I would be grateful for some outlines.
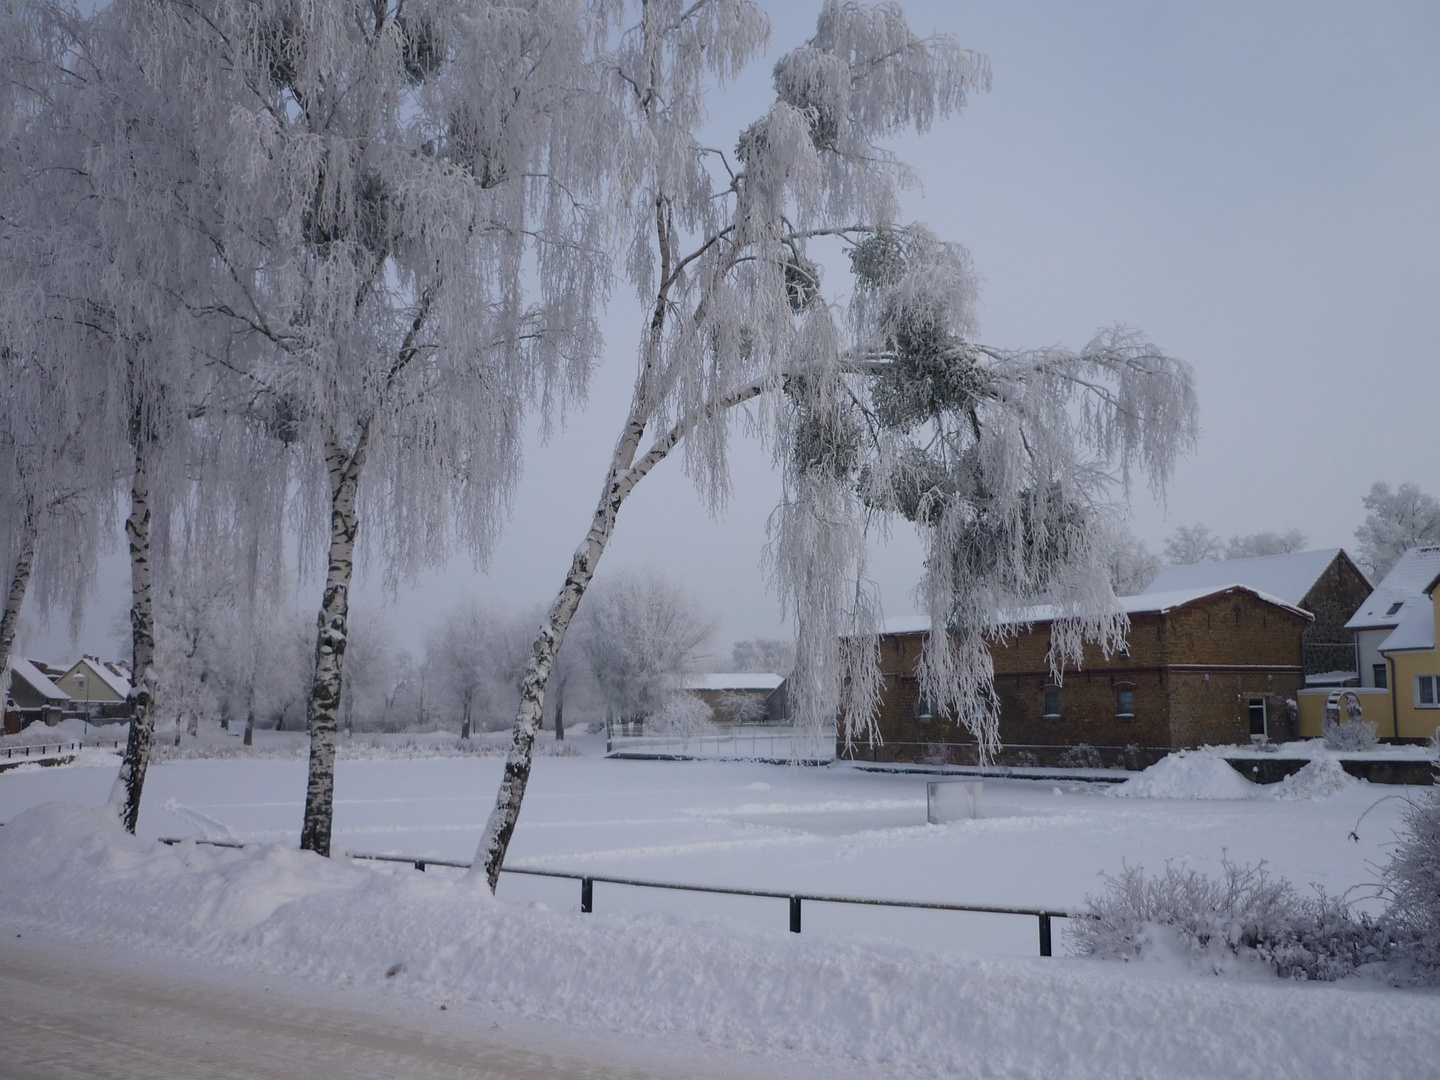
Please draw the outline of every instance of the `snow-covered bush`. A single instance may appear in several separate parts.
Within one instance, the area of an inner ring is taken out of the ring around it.
[[[1327,703],[1323,723],[1323,735],[1325,744],[1328,749],[1339,751],[1369,750],[1377,744],[1376,726],[1363,720],[1363,712],[1358,696],[1352,693],[1342,695],[1346,711],[1346,719],[1342,722],[1339,715],[1339,703]]]
[[[703,701],[693,694],[678,692],[666,699],[660,709],[645,719],[645,726],[651,733],[690,736],[713,734],[716,730],[712,721],[714,711]]]
[[[1248,960],[1265,964],[1281,977],[1308,980],[1334,980],[1350,974],[1360,964],[1386,956],[1386,931],[1371,917],[1353,912],[1343,900],[1318,892],[1312,897],[1301,896],[1288,881],[1271,877],[1262,866],[1240,866],[1223,859],[1221,877],[1212,879],[1192,869],[1180,870],[1170,866],[1159,877],[1146,877],[1142,867],[1126,867],[1118,877],[1106,877],[1106,893],[1088,897],[1083,917],[1073,920],[1068,934],[1077,954],[1124,961],[1178,950],[1194,962],[1221,974]]]
[[[1103,761],[1097,749],[1089,744],[1081,743],[1066,750],[1061,756],[1059,761],[1060,767],[1098,769],[1103,767]]]
[[[1398,938],[1400,957],[1410,961],[1419,982],[1440,983],[1440,788],[1433,788],[1410,801],[1404,814],[1405,826],[1390,862],[1383,870],[1383,882],[1392,902],[1385,917]]]

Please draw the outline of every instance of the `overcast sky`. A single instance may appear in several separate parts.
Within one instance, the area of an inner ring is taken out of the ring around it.
[[[1440,494],[1434,427],[1440,384],[1440,3],[1198,2],[988,0],[905,4],[917,32],[945,31],[991,59],[995,83],[958,117],[897,147],[923,181],[907,200],[906,215],[967,246],[982,280],[981,339],[1000,346],[1083,345],[1097,328],[1123,322],[1196,367],[1203,430],[1198,451],[1180,465],[1164,506],[1139,491],[1131,499],[1137,534],[1157,551],[1175,526],[1202,521],[1222,535],[1299,527],[1315,546],[1352,546],[1364,495],[1373,481],[1407,482]],[[364,575],[356,603],[385,610],[400,643],[415,647],[436,614],[467,593],[509,608],[549,602],[587,525],[633,382],[636,306],[622,287],[608,312],[606,362],[595,374],[588,407],[548,441],[533,440],[513,517],[486,573],[459,561],[385,599],[376,569]],[[663,464],[627,502],[602,568],[655,566],[687,584],[720,621],[718,654],[739,638],[789,634],[762,567],[766,521],[780,490],[766,451],[751,442],[735,448],[734,496],[722,519],[711,518],[674,461]],[[775,4],[771,52],[712,100],[713,139],[725,146],[768,104],[773,59],[810,35],[819,1]],[[903,528],[875,550],[872,568],[888,616],[909,613],[921,571],[919,542]],[[118,554],[109,560],[80,643],[87,650],[123,656],[112,630],[128,589],[128,567]],[[26,653],[58,660],[72,650],[59,619],[48,632],[32,631]],[[319,601],[317,577],[296,600],[309,611]]]

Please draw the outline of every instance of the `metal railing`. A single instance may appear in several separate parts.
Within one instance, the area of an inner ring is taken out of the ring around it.
[[[19,745],[3,747],[6,759],[10,760],[17,756],[30,757],[32,752],[39,756],[44,756],[52,746],[54,753],[62,753],[68,750],[74,751],[86,747],[110,746],[117,749],[125,740],[117,738],[113,740],[87,741],[81,740],[66,742]]]
[[[606,753],[613,757],[633,756],[708,759],[735,759],[813,763],[828,763],[834,760],[835,734],[833,727],[816,734],[788,725],[739,725],[713,733],[688,735],[670,734],[627,734],[616,726],[607,732]]]
[[[1039,956],[1052,957],[1052,919],[1085,917],[1068,911],[1060,910],[850,897],[826,894],[762,890],[653,881],[576,872],[519,867],[501,867],[501,873],[574,880],[580,883],[580,900],[582,913],[593,913],[595,883],[667,890],[788,900],[789,931],[801,933],[803,902],[1009,915],[1036,918],[1038,922]],[[470,870],[472,863],[437,858],[346,852],[348,858],[408,864],[423,872],[429,865]],[[246,844],[236,841],[194,840],[198,844],[230,848],[244,848]],[[160,838],[160,842],[170,845],[181,843],[184,838]]]

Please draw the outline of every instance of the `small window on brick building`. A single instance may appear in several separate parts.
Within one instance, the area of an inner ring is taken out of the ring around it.
[[[1135,711],[1135,699],[1133,687],[1117,687],[1117,697],[1116,714],[1118,719],[1130,720],[1134,719]]]
[[[1432,675],[1422,675],[1416,677],[1416,706],[1423,708],[1440,708],[1440,676]]]
[[[1381,663],[1373,665],[1372,669],[1375,688],[1382,689],[1388,689],[1388,664]]]
[[[1047,686],[1043,693],[1043,717],[1047,719],[1059,719],[1061,715],[1061,699],[1060,686]]]
[[[922,694],[917,698],[915,706],[915,714],[917,721],[924,723],[933,720],[933,706],[929,698]]]

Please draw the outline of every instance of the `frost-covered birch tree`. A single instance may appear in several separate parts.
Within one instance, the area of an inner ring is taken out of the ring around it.
[[[312,749],[301,845],[329,853],[334,747],[349,619],[349,592],[361,519],[372,522],[368,543],[396,578],[441,557],[459,540],[481,558],[491,544],[516,468],[522,415],[582,389],[596,340],[591,311],[606,281],[590,205],[600,162],[615,145],[604,100],[586,88],[594,28],[578,2],[285,0],[117,3],[108,12],[142,91],[157,100],[158,130],[186,135],[177,159],[206,183],[204,201],[154,188],[141,194],[164,203],[169,224],[205,252],[205,270],[171,284],[170,301],[196,327],[209,370],[224,372],[208,412],[245,418],[288,446],[297,463],[306,538],[324,551],[327,573],[317,623],[309,717]]]
[[[883,143],[906,130],[924,131],[990,84],[988,62],[945,36],[919,38],[896,5],[825,4],[814,37],[774,65],[775,103],[728,149],[700,140],[706,97],[760,51],[770,30],[762,10],[745,0],[645,0],[614,8],[626,21],[601,65],[611,73],[608,91],[628,120],[626,153],[616,161],[624,269],[637,295],[642,332],[633,394],[590,526],[533,647],[504,775],[472,871],[494,888],[523,799],[549,670],[612,533],[617,514],[635,485],[678,448],[697,487],[719,508],[728,490],[727,440],[740,415],[769,438],[785,482],[785,499],[772,518],[771,563],[776,587],[797,620],[798,652],[790,699],[802,725],[840,717],[846,738],[871,736],[880,680],[875,665],[877,608],[864,577],[866,526],[878,517],[904,515],[921,531],[929,549],[921,593],[935,625],[921,668],[926,694],[975,733],[984,752],[995,744],[995,706],[986,638],[1036,599],[1057,605],[1056,665],[1075,659],[1085,639],[1115,646],[1125,628],[1108,581],[1112,481],[1128,482],[1132,471],[1158,489],[1195,433],[1195,400],[1189,369],[1128,330],[1103,331],[1082,350],[1008,351],[975,343],[974,278],[964,250],[898,221],[898,191],[912,176]],[[825,288],[823,260],[837,246],[848,254],[855,289],[847,305]]]
[[[10,344],[52,368],[58,384],[86,387],[91,397],[77,418],[86,456],[108,465],[125,460],[129,501],[126,532],[131,554],[134,722],[111,802],[127,828],[135,829],[153,725],[148,709],[154,693],[151,532],[157,521],[163,533],[169,491],[178,490],[185,471],[192,411],[204,398],[205,367],[189,320],[177,317],[176,296],[197,289],[211,274],[210,256],[188,224],[188,214],[204,205],[210,179],[186,150],[196,119],[145,66],[151,55],[136,27],[143,5],[116,4],[88,16],[66,7],[35,0],[6,7],[10,73],[29,99],[28,122],[15,128],[6,242],[7,255],[25,250],[30,272],[13,279],[5,307]]]

